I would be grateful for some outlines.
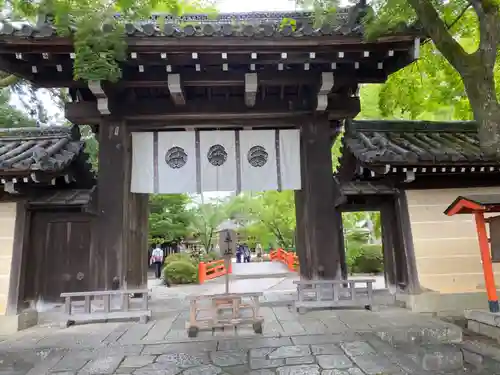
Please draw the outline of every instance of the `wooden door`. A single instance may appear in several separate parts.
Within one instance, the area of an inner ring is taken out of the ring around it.
[[[83,213],[73,212],[75,213],[61,212],[55,213],[38,211],[32,215],[30,235],[30,245],[28,251],[26,282],[26,297],[34,301],[41,299],[46,302],[60,301],[60,293],[85,291],[89,289],[90,279],[91,229],[91,216]]]

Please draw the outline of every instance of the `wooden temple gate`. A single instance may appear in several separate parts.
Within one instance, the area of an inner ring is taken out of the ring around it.
[[[357,8],[339,10],[336,24],[327,24],[316,30],[311,25],[312,13],[221,15],[214,21],[198,15],[181,19],[192,23],[182,26],[179,19],[172,19],[160,30],[152,20],[127,27],[128,59],[121,64],[123,76],[119,83],[73,81],[73,46],[71,38],[58,37],[52,24],[4,28],[0,37],[0,69],[16,74],[42,87],[67,87],[72,101],[66,104],[65,115],[75,125],[91,125],[99,140],[99,168],[96,185],[90,244],[80,237],[75,239],[75,246],[89,249],[88,266],[92,275],[87,289],[110,289],[118,283],[121,288],[140,288],[146,285],[146,267],[144,254],[147,244],[148,195],[131,193],[131,132],[151,131],[278,129],[301,129],[301,189],[295,192],[298,238],[297,245],[302,275],[307,278],[322,277],[335,279],[344,262],[341,215],[335,204],[341,195],[332,176],[331,147],[345,120],[354,118],[360,111],[358,88],[362,83],[383,83],[389,75],[418,59],[420,40],[415,32],[390,35],[372,41],[365,41]],[[392,277],[395,282],[410,282],[405,266]],[[380,206],[385,220],[393,220],[392,211],[398,204],[398,197],[387,212],[384,205]],[[58,248],[47,242],[43,245],[34,245],[31,251],[38,253]],[[281,26],[283,17],[297,20],[297,27]],[[52,230],[67,233],[63,225],[55,224]],[[79,223],[88,219],[67,217],[68,222]],[[40,214],[39,222],[48,222],[51,215]],[[87,224],[74,224],[88,234]],[[38,230],[35,214],[34,232]],[[22,180],[15,183],[21,190]]]

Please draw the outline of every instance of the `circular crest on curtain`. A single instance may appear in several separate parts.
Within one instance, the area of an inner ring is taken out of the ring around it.
[[[181,168],[186,164],[188,159],[188,155],[187,154],[183,148],[177,146],[173,146],[175,147],[172,147],[167,151],[165,156],[165,160],[168,166],[173,169],[177,169]]]
[[[268,154],[264,147],[259,145],[258,145],[251,147],[248,153],[247,158],[250,165],[254,167],[261,167],[265,165],[267,163],[268,159]]]
[[[208,159],[211,164],[217,167],[223,165],[226,161],[228,156],[224,146],[223,146],[219,144],[215,144],[210,147],[208,151],[207,156]]]

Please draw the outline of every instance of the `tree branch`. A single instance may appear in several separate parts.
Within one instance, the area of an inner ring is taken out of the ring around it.
[[[477,15],[479,22],[480,39],[479,43],[479,47],[475,54],[477,56],[481,59],[481,63],[488,66],[489,68],[493,69],[496,61],[497,49],[499,38],[498,40],[498,35],[500,32],[500,20],[498,7],[489,0],[469,0],[469,1]]]
[[[407,0],[410,5],[415,11],[419,20],[430,37],[436,46],[443,55],[459,73],[464,67],[464,59],[466,59],[468,55],[459,43],[454,39],[432,4],[430,0]]]

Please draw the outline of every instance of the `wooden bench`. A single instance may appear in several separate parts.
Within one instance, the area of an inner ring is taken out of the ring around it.
[[[360,280],[307,280],[293,281],[297,286],[297,299],[294,303],[295,308],[301,313],[307,309],[320,308],[349,307],[363,307],[370,310],[373,304],[373,287],[374,279],[364,279]],[[364,284],[364,287],[356,287],[360,284]]]
[[[229,327],[234,327],[244,324],[252,324],[255,333],[262,334],[262,328],[263,318],[259,316],[260,303],[259,299],[264,293],[226,293],[222,294],[208,295],[188,297],[190,301],[190,314],[189,321],[185,323],[189,337],[196,337],[200,329],[211,329]],[[251,309],[251,317],[246,317],[242,316],[242,309]],[[230,316],[224,316],[225,310],[230,310]],[[200,316],[207,312],[209,316]],[[244,299],[250,300],[245,303]]]
[[[65,313],[67,320],[62,324],[67,327],[80,323],[92,323],[101,321],[138,319],[142,323],[146,323],[151,316],[151,312],[148,308],[148,289],[143,290],[118,290],[68,293],[61,293],[61,297],[65,299]],[[130,297],[135,295],[143,295],[137,303]]]

